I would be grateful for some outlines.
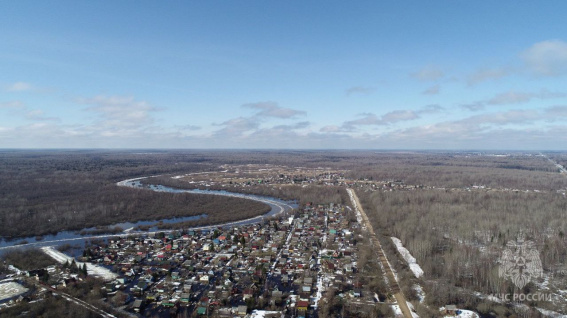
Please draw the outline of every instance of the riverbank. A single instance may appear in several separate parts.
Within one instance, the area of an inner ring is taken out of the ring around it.
[[[218,227],[235,226],[256,223],[261,221],[265,218],[288,212],[297,207],[297,205],[281,200],[275,198],[252,195],[210,190],[186,190],[160,186],[149,187],[145,187],[138,181],[147,177],[141,177],[124,180],[116,183],[116,185],[122,187],[143,188],[149,191],[159,192],[180,193],[189,193],[205,195],[212,195],[252,200],[266,204],[271,208],[267,213],[261,215],[234,221],[198,226],[188,227],[188,229],[206,229]],[[83,229],[76,231],[63,231],[56,234],[46,235],[41,237],[33,236],[20,238],[16,240],[0,240],[0,253],[5,250],[16,248],[33,247],[56,246],[69,243],[76,243],[83,244],[86,240],[101,239],[105,239],[115,237],[121,237],[129,235],[144,234],[159,232],[163,232],[167,233],[175,230],[138,231],[134,231],[132,226],[127,226],[123,223],[126,230],[120,233],[81,236],[80,231],[92,229],[92,228]],[[156,223],[165,221],[169,223],[171,219],[147,221],[147,222]],[[185,218],[179,218],[183,221]]]

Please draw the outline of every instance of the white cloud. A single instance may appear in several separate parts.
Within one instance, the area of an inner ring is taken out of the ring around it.
[[[372,113],[364,113],[360,114],[361,118],[344,122],[341,127],[329,125],[321,128],[320,132],[345,132],[354,130],[355,126],[387,125],[399,122],[415,120],[421,117],[419,115],[437,113],[445,110],[442,106],[435,104],[431,104],[423,107],[415,111],[411,110],[397,110],[389,112],[379,117]]]
[[[342,127],[334,125],[327,125],[323,127],[318,131],[325,133],[332,133],[343,132],[345,131]]]
[[[96,113],[101,119],[97,125],[102,128],[122,131],[125,129],[134,129],[152,124],[154,120],[150,113],[160,110],[152,106],[148,103],[144,101],[136,101],[133,97],[113,96],[96,96],[92,98],[78,100],[83,104],[92,105],[85,110]]]
[[[419,117],[416,113],[412,111],[402,110],[397,110],[395,111],[389,112],[380,117],[372,113],[364,113],[360,114],[361,118],[344,122],[340,129],[343,131],[350,131],[354,130],[356,126],[381,125],[386,125],[397,122],[415,119]],[[327,130],[331,128],[328,126]]]
[[[353,126],[364,125],[379,125],[384,124],[380,118],[376,115],[372,113],[363,113],[359,115],[363,117],[355,120],[347,121],[343,124],[343,127],[348,127],[352,128]]]
[[[5,87],[5,90],[11,92],[17,92],[28,91],[32,89],[34,87],[30,84],[25,82],[16,82],[11,84],[10,84]]]
[[[56,117],[50,117],[45,115],[44,111],[43,111],[39,109],[33,109],[35,110],[30,110],[26,111],[25,115],[24,115],[26,119],[37,121],[59,121],[60,119]]]
[[[39,109],[31,109],[23,103],[19,101],[10,101],[8,102],[0,102],[0,109],[4,109],[9,110],[10,115],[24,118],[28,120],[35,121],[59,121],[60,119],[56,117],[51,117],[47,116],[43,110]]]
[[[238,117],[226,121],[217,125],[224,127],[214,132],[214,135],[218,137],[231,138],[239,137],[246,133],[251,132],[259,128],[260,124],[258,118],[252,117]]]
[[[432,65],[428,65],[416,73],[412,73],[411,76],[421,81],[435,81],[440,79],[444,77],[444,73],[438,66]]]
[[[521,57],[530,71],[537,75],[544,76],[557,76],[567,74],[567,43],[560,40],[549,40],[534,44],[528,49],[521,54]]]
[[[300,115],[305,115],[305,112],[288,108],[279,107],[278,103],[270,101],[265,102],[249,103],[241,106],[253,109],[260,111],[255,116],[260,116],[280,118],[293,118]]]

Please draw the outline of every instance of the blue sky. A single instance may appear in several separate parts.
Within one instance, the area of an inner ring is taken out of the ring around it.
[[[0,3],[0,148],[305,148],[416,149],[567,149],[567,40],[566,3],[562,1],[531,2],[523,1],[220,1],[119,1],[9,1]]]

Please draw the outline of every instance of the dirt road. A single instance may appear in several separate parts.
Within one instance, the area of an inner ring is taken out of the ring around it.
[[[362,223],[366,228],[369,233],[371,243],[375,249],[375,251],[386,272],[386,276],[388,281],[391,292],[394,296],[405,318],[413,318],[412,314],[409,308],[405,297],[402,292],[394,275],[390,265],[378,239],[375,234],[372,226],[366,214],[363,209],[357,196],[353,189],[347,189],[348,192],[355,210],[359,212],[362,219]]]

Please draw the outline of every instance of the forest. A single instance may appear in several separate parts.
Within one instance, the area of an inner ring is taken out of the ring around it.
[[[545,289],[554,293],[567,289],[567,198],[567,177],[556,164],[567,165],[567,155],[561,153],[490,152],[462,151],[445,152],[343,151],[191,151],[187,150],[163,151],[66,151],[0,151],[0,237],[11,238],[108,225],[123,221],[149,220],[168,217],[207,214],[206,222],[215,223],[258,215],[266,212],[266,205],[250,200],[202,195],[161,193],[115,186],[117,181],[143,176],[156,176],[143,180],[148,184],[159,184],[181,188],[192,188],[196,185],[170,177],[179,174],[207,171],[220,171],[221,165],[270,164],[292,167],[322,167],[347,171],[344,177],[350,181],[381,182],[395,181],[405,186],[398,188],[369,187],[361,182],[355,189],[400,279],[400,284],[408,300],[417,300],[414,284],[420,283],[426,293],[425,304],[415,303],[421,317],[436,317],[432,309],[452,303],[474,310],[487,317],[517,315],[514,307],[488,301],[485,296],[513,291],[526,293],[541,288],[542,280],[531,282],[520,291],[509,281],[498,276],[499,258],[508,241],[515,240],[521,235],[534,243],[540,256],[544,273],[552,278]],[[350,203],[344,187],[317,185],[278,185],[274,184],[225,189],[232,191],[270,196],[307,203]],[[397,237],[412,254],[425,273],[420,280],[414,277],[389,238]],[[367,283],[384,289],[379,270],[372,261],[372,253],[362,253],[361,266],[372,277]],[[531,306],[567,312],[566,305],[532,301]],[[539,317],[534,312],[524,317]],[[194,221],[180,226],[197,225]]]
[[[567,285],[567,241],[564,234],[567,229],[567,201],[563,193],[552,192],[493,191],[487,190],[468,191],[462,190],[431,189],[418,191],[360,192],[359,196],[373,223],[382,235],[382,241],[387,245],[392,245],[390,237],[400,238],[405,246],[412,254],[425,273],[422,281],[427,295],[426,299],[431,308],[453,303],[461,304],[484,315],[496,312],[498,316],[512,315],[515,309],[485,300],[487,296],[511,293],[527,293],[541,291],[560,295]],[[516,241],[521,238],[533,242],[542,263],[544,277],[530,282],[522,290],[514,286],[511,281],[499,276],[500,258],[509,241]],[[530,305],[562,312],[566,309],[563,301],[551,304],[547,301],[533,301]],[[406,283],[416,281],[404,262],[395,262]],[[406,293],[412,295],[413,283],[404,285]],[[392,246],[390,255],[397,254]],[[538,317],[533,311],[529,317]]]
[[[6,239],[55,233],[64,230],[80,230],[84,228],[113,224],[126,221],[151,220],[166,218],[207,214],[207,218],[201,219],[199,224],[211,224],[247,218],[263,214],[269,210],[269,206],[260,202],[231,197],[214,197],[206,195],[159,193],[142,189],[135,189],[116,186],[116,182],[131,177],[168,173],[174,171],[195,171],[212,168],[201,155],[193,157],[191,153],[185,155],[156,153],[150,155],[133,153],[72,151],[68,152],[5,152],[0,154],[0,236]]]
[[[0,153],[0,235],[5,239],[53,233],[63,230],[78,230],[89,227],[102,226],[123,222],[205,214],[210,217],[199,221],[211,223],[254,216],[267,211],[267,206],[250,200],[189,194],[171,194],[117,187],[115,182],[134,177],[218,170],[221,164],[274,164],[290,166],[323,167],[348,170],[346,177],[356,180],[401,180],[407,184],[449,188],[463,188],[478,186],[505,189],[552,191],[567,188],[567,180],[548,159],[536,153],[511,153],[487,154],[476,152],[417,152],[329,151],[208,151],[186,150],[166,151],[72,150],[30,151],[5,150]],[[347,197],[341,189],[323,186],[298,187],[286,186],[252,186],[235,190],[239,192],[272,196],[301,202],[346,203]],[[190,189],[191,184],[166,177],[148,178],[146,183],[156,183]],[[553,152],[549,157],[559,162],[567,162],[567,156]],[[226,213],[228,206],[236,213]]]

